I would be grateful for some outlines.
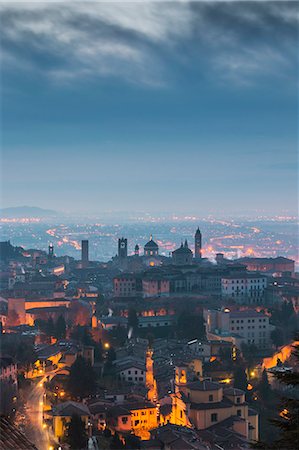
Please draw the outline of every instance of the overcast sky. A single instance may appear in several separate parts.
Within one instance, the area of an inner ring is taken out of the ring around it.
[[[292,2],[143,2],[131,3],[73,2],[0,2],[1,29],[2,187],[2,206],[31,205],[65,211],[85,212],[137,210],[204,214],[208,212],[281,212],[288,210],[294,213],[297,207],[298,87],[298,2]]]

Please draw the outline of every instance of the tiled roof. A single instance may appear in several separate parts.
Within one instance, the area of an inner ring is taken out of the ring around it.
[[[236,395],[236,396],[240,395],[244,395],[245,393],[245,392],[239,389],[233,388],[226,388],[228,389],[224,389],[224,395],[230,395],[228,396]]]
[[[0,417],[0,448],[4,450],[37,450],[34,444],[31,443],[24,434],[20,432],[17,428],[4,417]]]
[[[53,408],[52,412],[53,416],[67,417],[71,417],[74,413],[75,414],[82,416],[90,415],[90,413],[89,409],[85,404],[72,401],[68,401],[63,403],[59,404]]]
[[[127,416],[131,414],[129,410],[121,406],[113,406],[111,409],[110,407],[107,413],[107,416],[112,417]]]
[[[196,381],[188,383],[187,386],[190,390],[204,391],[217,390],[221,389],[222,386],[218,383],[213,382],[205,380],[203,381]]]
[[[220,402],[200,403],[194,403],[192,402],[190,406],[190,409],[199,410],[209,410],[224,409],[229,408],[234,404],[228,400],[225,399]]]

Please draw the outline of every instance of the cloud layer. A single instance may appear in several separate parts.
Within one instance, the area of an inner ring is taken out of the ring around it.
[[[297,74],[298,3],[294,2],[158,2],[123,3],[81,2],[33,2],[4,3],[0,5],[1,27],[1,48],[3,68],[33,71],[53,81],[64,81],[71,82],[90,77],[116,77],[130,82],[153,87],[165,86],[182,70],[191,69],[200,76],[211,77],[217,81],[248,85],[255,83],[256,79],[270,74],[295,81]]]

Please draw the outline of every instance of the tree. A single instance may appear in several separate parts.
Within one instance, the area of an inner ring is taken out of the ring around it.
[[[262,376],[261,381],[259,385],[259,391],[261,399],[264,402],[268,401],[270,397],[271,393],[271,388],[268,379],[268,377],[266,369],[264,369],[262,373]]]
[[[271,332],[271,339],[274,344],[276,347],[277,348],[283,345],[284,343],[283,333],[281,329],[277,327]]]
[[[299,398],[298,394],[299,382],[299,373],[295,368],[290,371],[286,372],[276,372],[274,376],[284,386],[290,389],[283,391],[288,393],[281,398],[279,406],[279,410],[276,418],[269,419],[270,421],[280,432],[278,438],[271,443],[265,442],[259,442],[253,445],[254,448],[267,449],[273,449],[278,450],[282,449],[287,450],[299,449]],[[293,356],[299,361],[299,345],[294,347]]]
[[[116,358],[116,353],[113,347],[110,347],[107,353],[107,362],[112,363]]]
[[[88,345],[94,345],[94,341],[87,327],[79,325],[77,325],[73,330],[71,334],[71,338],[78,341],[84,345],[90,346]]]
[[[124,448],[124,446],[119,437],[117,433],[115,433],[111,441],[110,448],[112,450],[120,450]]]
[[[107,353],[106,362],[104,368],[104,375],[114,375],[115,373],[115,365],[114,367],[113,362],[116,358],[116,354],[115,351],[113,347],[110,347],[110,348]]]
[[[179,338],[186,339],[195,339],[197,338],[202,339],[205,334],[205,330],[203,316],[194,314],[190,312],[184,311],[180,315],[177,322],[177,334]]]
[[[125,448],[129,450],[138,449],[140,449],[140,439],[139,437],[135,435],[130,434],[126,436],[125,441]]]
[[[46,324],[45,331],[48,336],[54,336],[55,328],[54,323],[52,317],[50,317],[47,322]]]
[[[139,323],[136,311],[134,308],[129,308],[128,315],[128,329],[129,331],[131,327],[135,335],[138,329],[138,323]]]
[[[97,343],[95,341],[94,352],[94,358],[96,362],[102,362],[103,360],[103,346],[101,340]]]
[[[47,321],[43,319],[39,318],[34,321],[34,325],[41,331],[44,332],[46,332],[47,325]]]
[[[278,372],[274,375],[278,381],[289,388],[293,388],[294,392],[291,389],[289,395],[282,397],[281,406],[279,418],[271,420],[273,424],[280,429],[280,436],[278,440],[274,442],[275,448],[294,449],[299,447],[299,398],[298,394],[299,382],[299,372],[295,369],[290,372]],[[293,355],[295,356],[299,364],[299,345],[294,347]]]
[[[239,366],[237,366],[234,371],[234,387],[242,390],[246,392],[247,390],[247,385],[248,383],[246,373],[243,367]]]
[[[85,449],[87,448],[88,438],[84,423],[78,415],[73,415],[69,424],[67,434],[66,440],[72,450],[80,450]]]
[[[57,339],[64,339],[66,335],[66,323],[64,317],[61,315],[60,315],[57,320],[56,324],[55,325],[55,329],[54,334]]]
[[[29,366],[35,362],[37,357],[34,347],[34,339],[30,336],[22,336],[18,334],[10,333],[6,333],[1,335],[1,346],[0,344],[2,354],[7,354],[13,357],[18,363],[19,368],[22,367],[29,369]]]
[[[76,360],[71,367],[70,372],[68,383],[68,388],[70,392],[73,397],[78,397],[83,398],[94,392],[96,384],[95,379],[95,374],[89,362],[85,360],[82,356],[78,356]]]

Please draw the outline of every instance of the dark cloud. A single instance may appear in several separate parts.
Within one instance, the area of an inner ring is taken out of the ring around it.
[[[238,2],[227,2],[155,3],[137,4],[113,4],[107,5],[93,3],[45,4],[32,5],[28,3],[2,4],[1,9],[2,40],[1,48],[8,67],[13,64],[40,71],[54,78],[78,78],[88,76],[117,76],[133,82],[157,86],[164,85],[174,67],[168,67],[168,63],[198,67],[198,74],[209,73],[215,78],[228,79],[237,82],[253,82],[256,76],[277,72],[295,78],[297,73],[298,2]]]

